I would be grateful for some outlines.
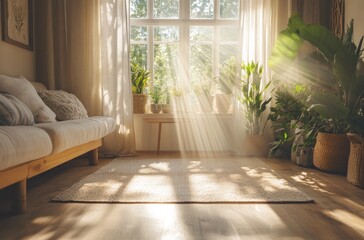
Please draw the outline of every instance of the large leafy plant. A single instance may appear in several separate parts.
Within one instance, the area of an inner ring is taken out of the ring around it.
[[[262,134],[262,114],[266,109],[268,104],[272,98],[270,97],[266,97],[265,94],[271,83],[271,81],[263,85],[262,78],[263,67],[257,62],[252,61],[246,64],[242,62],[242,70],[244,73],[243,77],[241,81],[241,87],[242,95],[239,99],[242,104],[243,104],[245,113],[246,123],[245,125],[247,134]]]
[[[135,94],[143,94],[149,78],[150,73],[148,70],[141,66],[137,63],[132,62],[131,65],[131,73],[132,89],[132,93]]]
[[[290,18],[287,29],[283,30],[279,35],[272,53],[270,60],[270,67],[277,72],[282,72],[292,64],[297,57],[299,52],[305,41],[309,43],[316,48],[318,52],[322,54],[329,67],[329,71],[333,74],[335,81],[334,91],[315,91],[311,94],[309,102],[309,109],[313,111],[317,111],[324,120],[325,124],[320,130],[329,132],[344,133],[348,131],[358,132],[364,134],[364,115],[360,114],[361,110],[360,102],[362,101],[364,93],[364,75],[358,74],[357,69],[358,63],[361,61],[363,36],[360,40],[357,47],[353,41],[353,22],[352,20],[345,34],[341,39],[334,35],[329,29],[317,24],[310,24],[306,25],[298,15],[295,15]]]

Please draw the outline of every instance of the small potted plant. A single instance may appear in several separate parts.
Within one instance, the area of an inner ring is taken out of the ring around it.
[[[163,99],[163,103],[161,104],[162,112],[163,113],[170,113],[172,112],[172,108],[170,102],[171,102],[170,98],[171,99],[170,93],[168,89],[164,89],[163,94],[164,92]]]
[[[145,111],[147,100],[147,96],[144,92],[148,81],[150,72],[146,69],[142,67],[137,63],[132,62],[131,65],[131,79],[132,83],[133,103],[133,112],[136,114],[145,113]]]
[[[265,94],[271,84],[271,81],[263,85],[262,79],[263,67],[257,62],[252,61],[246,64],[242,62],[242,70],[244,73],[241,83],[241,88],[242,96],[238,98],[242,104],[245,117],[244,126],[246,135],[243,144],[243,153],[247,156],[266,156],[269,150],[267,142],[263,135],[263,119],[262,114],[266,109],[272,98],[265,96]]]
[[[150,101],[151,99],[150,109],[152,113],[156,114],[160,113],[161,109],[161,104],[160,104],[162,97],[162,90],[161,86],[157,83],[154,83],[152,87],[151,86],[150,95]]]
[[[219,93],[215,95],[215,100],[216,106],[218,113],[226,113],[229,111],[231,104],[232,94],[234,85],[237,78],[237,68],[236,59],[235,57],[231,57],[225,61],[220,70],[219,76],[216,79],[216,80],[218,87]]]
[[[187,112],[189,107],[188,100],[186,97],[186,93],[187,91],[183,86],[176,84],[171,88],[171,92],[173,107],[174,108],[176,112],[182,113],[183,112]]]

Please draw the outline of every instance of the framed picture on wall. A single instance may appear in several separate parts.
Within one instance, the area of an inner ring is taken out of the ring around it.
[[[32,16],[33,9],[32,4],[32,0],[1,0],[1,8],[2,40],[13,45],[30,50],[33,50],[33,14]]]

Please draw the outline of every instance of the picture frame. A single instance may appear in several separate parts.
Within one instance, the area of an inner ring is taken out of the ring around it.
[[[32,0],[1,0],[1,14],[2,40],[7,43],[32,51],[33,49],[33,4]]]

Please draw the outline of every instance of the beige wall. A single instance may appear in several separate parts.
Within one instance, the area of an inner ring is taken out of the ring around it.
[[[12,45],[0,40],[0,74],[5,74],[15,76],[22,75],[30,80],[35,80],[35,67],[34,52],[21,48]],[[0,25],[0,33],[1,31],[1,24]],[[1,19],[0,22],[1,23]]]
[[[364,16],[363,12],[364,6],[364,1],[362,0],[348,0],[350,1],[345,1],[345,25],[349,24],[351,19],[354,19],[354,41],[356,44],[358,43],[360,38],[364,35]]]

